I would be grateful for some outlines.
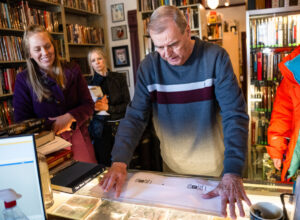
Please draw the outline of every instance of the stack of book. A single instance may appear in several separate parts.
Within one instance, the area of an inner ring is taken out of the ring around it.
[[[35,136],[35,140],[38,152],[45,155],[49,170],[51,181],[52,189],[66,192],[70,193],[74,193],[82,187],[88,182],[100,174],[104,171],[104,166],[99,164],[87,163],[74,160],[73,157],[72,150],[70,149],[71,143],[59,137],[54,135],[53,131],[45,131]]]
[[[73,163],[74,163],[72,150],[70,149],[71,143],[55,135],[53,131],[43,131],[35,135],[35,139],[37,150],[41,154],[45,155],[49,170],[50,175],[54,175],[61,170],[69,166]]]

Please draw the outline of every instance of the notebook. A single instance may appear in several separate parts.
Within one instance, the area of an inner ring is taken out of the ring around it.
[[[24,136],[19,136],[0,138],[0,190],[9,189],[13,189],[17,193],[22,195],[20,199],[16,199],[17,205],[28,218],[35,220],[46,219],[46,215],[43,203],[42,191],[40,182],[41,182],[39,174],[38,162],[34,139],[34,135],[22,135]],[[0,201],[0,214],[4,210],[4,202]]]

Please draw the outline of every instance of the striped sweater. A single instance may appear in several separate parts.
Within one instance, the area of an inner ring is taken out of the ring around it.
[[[157,51],[149,55],[141,62],[138,71],[138,78],[133,99],[127,108],[126,116],[121,122],[117,133],[112,154],[112,161],[129,163],[135,148],[144,130],[151,111],[156,134],[160,140],[161,154],[164,161],[170,169],[181,174],[220,176],[222,172],[241,175],[247,150],[248,126],[248,118],[245,101],[236,80],[229,57],[225,50],[216,45],[205,42],[195,38],[195,44],[192,53],[186,62],[180,66],[173,66],[161,59]]]

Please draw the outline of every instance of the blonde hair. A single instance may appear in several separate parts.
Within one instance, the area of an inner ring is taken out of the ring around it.
[[[51,92],[46,88],[44,86],[42,82],[41,81],[41,77],[38,76],[36,70],[36,63],[35,61],[31,59],[30,50],[29,38],[33,35],[37,33],[46,33],[50,41],[54,48],[55,54],[55,58],[53,64],[53,74],[51,74],[51,77],[56,80],[57,84],[62,88],[65,88],[65,78],[62,69],[61,63],[59,59],[58,48],[57,50],[56,45],[52,37],[49,33],[43,26],[37,25],[30,25],[26,30],[23,37],[23,43],[24,53],[27,65],[29,80],[30,83],[33,89],[33,90],[37,96],[39,102],[42,102],[43,98],[47,99],[51,96]]]
[[[93,77],[94,75],[94,73],[95,71],[92,66],[91,55],[94,53],[96,53],[104,59],[106,68],[107,68],[106,60],[106,56],[104,52],[99,48],[95,48],[93,49],[88,52],[88,58],[87,56],[88,61],[88,64],[90,69],[90,73]]]
[[[158,34],[166,30],[169,25],[167,21],[171,20],[175,22],[175,23],[178,27],[183,34],[187,26],[187,22],[185,17],[183,13],[177,7],[173,6],[163,5],[165,6],[161,6],[154,11],[151,16],[150,19],[147,30],[148,32],[152,31],[157,34]]]

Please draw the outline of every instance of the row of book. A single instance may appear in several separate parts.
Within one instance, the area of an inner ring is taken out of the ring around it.
[[[267,132],[269,124],[269,120],[268,120],[265,118],[257,118],[253,117],[253,118],[251,121],[251,135],[252,133],[251,140],[251,146],[258,145],[268,145]]]
[[[255,19],[250,19],[250,48],[273,47],[278,47],[295,46],[300,45],[300,14],[296,15],[291,15],[285,16],[271,17]]]
[[[24,60],[24,58],[22,52],[22,39],[21,37],[11,36],[0,36],[0,61],[19,61]]]
[[[159,7],[163,5],[167,5],[182,6],[190,5],[195,4],[201,3],[202,5],[202,0],[139,0],[139,5],[141,6],[141,10],[144,11],[154,10]]]
[[[284,7],[300,5],[300,1],[298,0],[249,0],[248,3],[248,10],[262,9],[269,8],[273,8]]]
[[[18,73],[22,71],[24,69],[21,67],[17,68],[0,68],[0,96],[6,94],[12,94],[14,90],[15,79],[17,74]]]
[[[54,39],[54,43],[56,48],[57,48],[59,56],[61,57],[59,58],[65,58],[66,56],[65,48],[64,39]]]
[[[180,9],[183,14],[184,14],[191,29],[195,29],[199,28],[199,9],[197,8],[190,7],[186,8],[182,8]],[[146,17],[143,19],[144,35],[148,35],[147,28],[150,21],[150,17]]]
[[[77,24],[68,24],[66,25],[68,40],[69,43],[80,44],[96,44],[103,45],[104,43],[104,33],[102,28],[91,27],[87,27]]]
[[[61,3],[66,6],[69,7],[75,8],[88,11],[95,13],[100,13],[100,0],[61,0]]]
[[[22,47],[22,39],[21,37],[13,36],[0,36],[0,61],[23,61],[24,57]],[[54,39],[54,43],[56,47],[60,56],[61,57],[65,57],[64,40],[62,39]],[[1,96],[1,92],[0,90],[0,94]]]
[[[14,123],[13,114],[13,108],[12,101],[10,100],[5,100],[1,102],[0,103],[0,129],[1,127],[0,133],[0,137],[3,132],[1,132],[2,128],[6,127]]]
[[[282,77],[282,76],[278,67],[278,65],[282,60],[284,57],[288,55],[288,51],[278,52],[273,52],[273,51],[265,53],[258,51],[259,52],[254,52],[250,54],[250,77],[252,81],[258,80],[259,81],[280,81]]]
[[[195,29],[199,28],[199,9],[197,8],[187,7],[189,8],[184,8],[180,9],[185,16],[188,23],[191,29]]]
[[[45,119],[41,118],[36,118],[25,120],[19,123],[13,123],[13,117],[11,117],[9,125],[1,127],[0,130],[0,136],[12,136],[24,134],[30,134],[37,133],[45,129]],[[7,106],[9,107],[13,108],[11,106]],[[11,103],[10,104],[8,103],[10,105]]]
[[[28,25],[34,24],[38,24],[43,26],[50,32],[59,32],[58,14],[54,12],[47,11],[29,7],[28,1],[21,1],[14,4],[0,3],[0,16],[1,20],[0,24],[0,28],[8,28],[25,30]]]
[[[257,113],[262,115],[269,120],[273,108],[273,104],[275,99],[276,93],[277,88],[279,84],[278,82],[269,82],[269,84],[265,85],[254,85],[256,86],[251,85],[251,111],[252,113],[257,112]]]

